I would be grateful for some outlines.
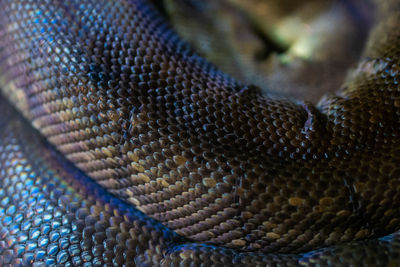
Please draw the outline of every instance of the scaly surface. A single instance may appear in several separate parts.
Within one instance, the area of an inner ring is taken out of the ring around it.
[[[62,158],[40,143],[36,133],[13,116],[6,104],[2,104],[2,192],[1,232],[6,242],[0,243],[3,264],[15,261],[25,263],[42,262],[80,264],[79,260],[96,265],[110,261],[117,265],[133,262],[137,264],[250,264],[320,264],[333,265],[397,263],[400,208],[399,129],[400,103],[398,81],[400,7],[398,1],[378,1],[380,19],[371,34],[363,58],[336,95],[323,99],[317,107],[307,103],[293,103],[284,99],[263,97],[255,86],[246,86],[229,77],[195,54],[169,27],[157,11],[146,1],[2,1],[0,43],[0,84],[4,94],[56,149],[91,179],[66,167]],[[33,213],[38,213],[58,225],[54,214],[59,207],[70,243],[56,241],[57,257],[45,241],[41,251],[38,237],[52,239],[46,230],[31,230]],[[116,226],[114,220],[119,227],[115,232],[125,233],[120,249],[107,229]],[[89,207],[83,215],[68,206],[68,198],[79,207]],[[46,211],[37,206],[42,198],[57,209]],[[105,217],[110,225],[93,229],[93,222]],[[72,248],[71,233],[75,233],[80,241],[76,251]],[[34,175],[25,182],[27,175],[23,170],[33,165]],[[100,216],[102,210],[117,219]],[[130,238],[138,241],[130,246],[125,241]],[[78,220],[84,220],[85,225],[72,226]],[[18,211],[28,211],[21,216],[12,216]],[[23,162],[15,168],[13,158]],[[32,200],[42,191],[38,203]],[[69,196],[58,201],[58,194]]]

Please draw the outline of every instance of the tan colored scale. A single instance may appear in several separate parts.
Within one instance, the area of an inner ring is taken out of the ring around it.
[[[307,102],[297,102],[281,97],[265,97],[252,85],[247,86],[218,70],[191,50],[165,23],[164,19],[145,1],[79,1],[55,2],[49,7],[46,1],[11,1],[3,0],[0,21],[0,84],[3,92],[35,127],[69,160],[110,192],[136,206],[139,210],[192,241],[233,248],[238,252],[279,253],[298,253],[360,239],[377,238],[399,230],[400,184],[398,175],[400,122],[398,74],[400,19],[398,8],[389,8],[380,0],[377,22],[358,65],[349,74],[339,91],[334,96],[326,96],[317,105]]]

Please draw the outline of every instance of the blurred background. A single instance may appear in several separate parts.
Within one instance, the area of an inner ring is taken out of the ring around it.
[[[348,71],[359,60],[369,30],[374,20],[372,16],[374,6],[369,0],[309,0],[305,1],[285,0],[153,0],[181,36],[194,47],[196,51],[227,73],[247,84],[259,86],[265,95],[276,94],[299,100],[306,100],[315,103],[325,94],[333,93],[339,89]]]

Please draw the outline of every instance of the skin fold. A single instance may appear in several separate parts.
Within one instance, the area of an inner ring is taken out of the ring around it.
[[[376,23],[371,30],[361,60],[348,74],[339,91],[320,100],[318,105],[300,101],[291,101],[279,96],[264,97],[257,86],[240,83],[198,55],[177,35],[149,1],[14,1],[0,0],[0,85],[3,96],[0,102],[0,265],[136,266],[249,266],[294,266],[298,265],[321,266],[395,266],[399,265],[400,193],[400,139],[400,92],[398,86],[400,3],[396,1],[376,1]]]

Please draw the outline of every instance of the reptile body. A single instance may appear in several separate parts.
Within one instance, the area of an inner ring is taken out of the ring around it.
[[[148,1],[2,1],[0,43],[0,85],[7,100],[1,100],[0,180],[0,265],[54,264],[81,265],[204,265],[371,265],[399,265],[400,193],[400,138],[400,93],[398,82],[400,4],[396,1],[378,1],[378,21],[371,33],[362,58],[336,95],[324,98],[316,107],[310,103],[295,103],[283,98],[262,96],[256,87],[244,85],[220,71],[196,54],[173,31]],[[11,102],[22,115],[18,114],[7,102]]]

